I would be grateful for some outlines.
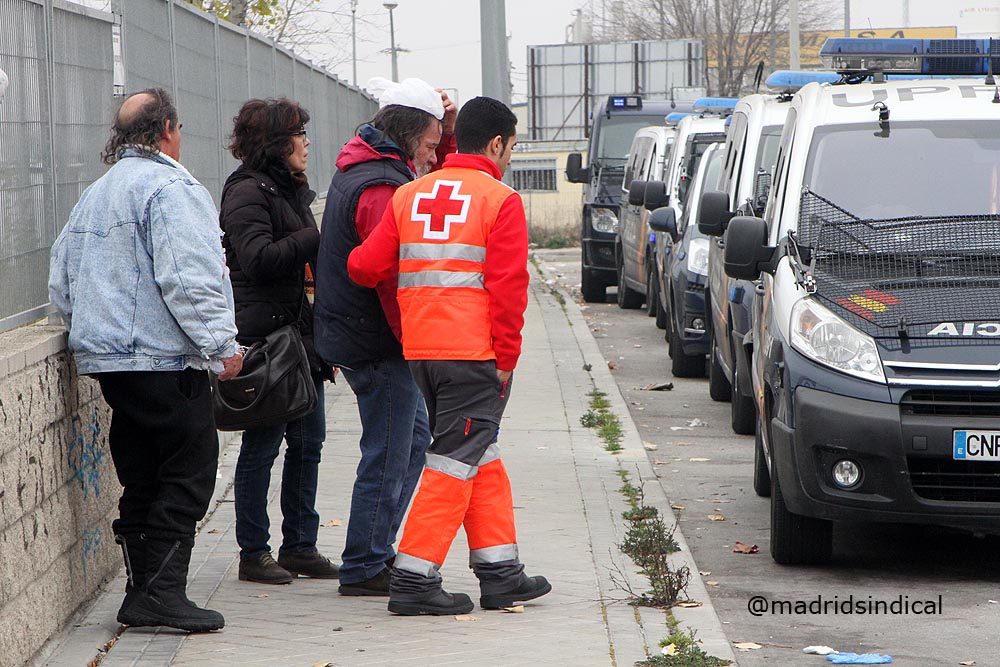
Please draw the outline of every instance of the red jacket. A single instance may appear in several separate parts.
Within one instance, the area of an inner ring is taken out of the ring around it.
[[[370,187],[363,192],[356,207],[355,222],[359,238],[363,242],[377,226],[391,201],[395,189],[392,185],[384,184]],[[399,309],[396,297],[396,270],[374,286],[389,324],[398,339],[402,338]],[[359,163],[386,158],[357,135],[346,144],[337,157],[336,167],[342,171]],[[437,160],[434,170],[440,169],[447,155],[456,152],[455,134],[444,134],[436,150]],[[408,165],[411,171],[415,171],[413,163],[408,160]]]
[[[348,258],[348,270],[353,281],[370,288],[399,271],[401,238],[407,245],[420,238],[423,246],[460,246],[451,250],[444,248],[445,260],[403,258],[405,270],[412,275],[425,271],[427,280],[417,277],[409,282],[420,283],[407,300],[402,319],[404,356],[408,359],[495,359],[498,370],[513,370],[519,357],[529,275],[527,269],[527,226],[522,202],[518,193],[499,182],[501,174],[495,164],[483,156],[464,154],[447,155],[442,169],[399,188],[377,229]],[[468,218],[463,212],[461,224],[445,225],[444,230],[428,231],[433,223],[412,217],[422,199],[426,200],[438,190],[440,180],[442,193],[451,193],[453,203],[469,195]],[[455,279],[471,276],[474,283],[463,285],[433,286],[435,278],[450,272]],[[474,251],[482,243],[481,259],[457,259],[465,248]],[[481,274],[479,287],[475,287],[476,273]],[[485,343],[478,342],[482,330],[485,334]]]

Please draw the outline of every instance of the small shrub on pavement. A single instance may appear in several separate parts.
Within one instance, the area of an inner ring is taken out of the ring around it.
[[[675,631],[665,639],[660,641],[660,646],[667,650],[667,654],[662,652],[646,659],[635,663],[635,667],[724,667],[731,664],[731,662],[705,653],[700,647],[694,630],[690,629],[686,632]]]

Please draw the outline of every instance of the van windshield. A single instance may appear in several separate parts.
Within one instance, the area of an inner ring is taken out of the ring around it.
[[[596,156],[592,157],[591,162],[595,162],[604,168],[623,168],[627,159],[629,150],[636,132],[642,128],[663,123],[663,116],[612,116],[603,120],[600,126]]]
[[[860,219],[890,219],[934,216],[995,215],[1000,211],[1000,120],[943,120],[914,122],[890,122],[888,130],[881,130],[876,122],[821,127],[816,129],[807,164],[804,187]]]

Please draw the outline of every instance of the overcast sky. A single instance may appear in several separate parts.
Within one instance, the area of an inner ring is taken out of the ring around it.
[[[459,101],[464,101],[481,93],[481,72],[479,0],[397,0],[399,5],[393,12],[397,46],[409,49],[410,53],[399,53],[398,60],[400,78],[413,77],[423,78],[436,87],[457,89]],[[526,87],[526,47],[530,44],[564,43],[566,38],[566,28],[573,20],[572,11],[589,0],[506,0],[506,20],[514,88],[523,97]],[[382,7],[382,0],[359,0],[358,15],[375,13],[372,21],[382,20],[384,33],[380,35],[374,31],[367,37],[373,41],[358,42],[358,79],[361,86],[372,76],[391,76],[390,54],[378,52],[389,47],[388,11]],[[351,66],[348,62],[337,69],[337,74],[349,82],[352,77]],[[331,4],[335,0],[322,0]]]
[[[396,0],[398,6],[394,11],[396,43],[410,52],[399,53],[399,78],[420,77],[437,87],[456,89],[459,103],[481,93],[479,0]],[[958,26],[959,35],[980,36],[1000,34],[1000,0],[850,0],[852,29],[904,27],[904,7],[908,8],[909,24],[914,27]],[[575,10],[585,6],[600,15],[602,5],[610,7],[612,0],[506,0],[506,21],[515,101],[524,101],[526,94],[526,46],[564,43]],[[390,45],[388,11],[383,6],[383,0],[358,0],[358,82],[362,87],[371,76],[391,76],[390,54],[380,52]],[[345,81],[352,81],[349,33],[334,40],[343,63],[334,70]],[[829,7],[827,29],[842,29],[845,0],[826,0]],[[349,0],[319,0],[325,8],[347,11]],[[74,0],[91,6],[106,7],[110,0]]]
[[[396,44],[411,51],[399,54],[399,75],[420,77],[437,87],[457,89],[460,103],[481,93],[479,0],[397,0],[398,6],[394,11]],[[573,20],[573,9],[592,6],[600,13],[601,0],[506,0],[506,18],[515,100],[523,100],[526,93],[526,45],[562,43],[566,40],[566,28]],[[994,31],[1000,26],[1000,0],[851,0],[852,28],[903,27],[904,5],[909,5],[910,26],[940,26],[972,21],[989,23]],[[358,15],[368,15],[378,28],[370,29],[358,45],[358,79],[361,86],[373,75],[390,77],[390,55],[378,52],[389,47],[388,12],[379,0],[359,0]],[[830,0],[830,29],[842,28],[844,0]],[[352,77],[350,60],[335,71],[349,82]],[[322,0],[325,4],[340,5],[344,0]]]

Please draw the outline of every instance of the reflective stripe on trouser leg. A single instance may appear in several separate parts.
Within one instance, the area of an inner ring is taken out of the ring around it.
[[[394,566],[426,576],[434,576],[427,572],[427,562],[439,567],[443,564],[458,529],[462,524],[473,490],[473,482],[426,467],[408,516]]]
[[[478,473],[472,480],[472,492],[464,522],[470,549],[470,565],[516,560],[518,556],[511,487],[503,462],[497,457],[489,462],[479,465]]]

